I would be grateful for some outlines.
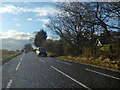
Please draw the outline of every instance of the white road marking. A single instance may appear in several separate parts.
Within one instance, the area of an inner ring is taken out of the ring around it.
[[[17,71],[21,63],[19,62],[16,68]]]
[[[92,70],[86,68],[86,70],[92,72],[105,76],[115,79],[120,80],[120,78],[109,75],[99,72]]]
[[[6,87],[6,88],[10,88],[13,80],[11,78]]]
[[[9,63],[4,63],[7,65]]]
[[[52,66],[50,67],[62,74],[75,82],[80,85],[89,90],[93,90],[91,89],[85,85],[78,81],[66,74],[56,68]]]
[[[24,58],[21,58],[21,62],[23,59]]]
[[[24,56],[24,53],[21,58],[21,60]]]
[[[70,63],[64,62],[62,62],[68,65],[72,65]]]
[[[41,62],[46,63],[46,62],[40,59],[39,59]]]
[[[61,62],[68,65],[72,65],[71,64],[63,61],[59,61],[57,62]]]
[[[24,57],[25,54],[24,53],[22,57]]]

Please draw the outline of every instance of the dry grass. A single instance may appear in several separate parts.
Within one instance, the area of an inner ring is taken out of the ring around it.
[[[120,70],[120,59],[114,60],[112,60],[108,58],[99,57],[97,58],[92,57],[88,58],[84,57],[79,57],[65,56],[61,56],[58,58],[69,60],[76,62],[89,64],[96,65],[102,67],[113,69],[118,70]]]
[[[17,55],[21,53],[20,51],[13,51],[5,50],[1,50],[0,52],[2,52],[2,58],[1,59],[2,61],[8,59]]]

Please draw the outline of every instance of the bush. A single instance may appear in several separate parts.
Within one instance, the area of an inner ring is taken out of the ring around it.
[[[108,58],[107,58],[102,61],[105,63],[109,63],[111,60]]]
[[[117,66],[120,71],[120,60],[117,62]]]
[[[90,57],[89,59],[90,61],[96,59],[94,57]]]
[[[106,57],[102,55],[98,58],[98,60],[103,61]]]

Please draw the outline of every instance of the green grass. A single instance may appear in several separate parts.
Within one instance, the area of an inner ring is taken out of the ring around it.
[[[97,58],[92,57],[88,58],[84,57],[79,57],[65,56],[62,56],[58,57],[58,58],[72,61],[80,63],[83,63],[95,65],[102,67],[104,67],[112,69],[119,70],[120,68],[119,64],[120,66],[120,64],[119,60],[111,60],[108,58],[107,58],[103,60],[102,60],[99,58],[95,59]]]

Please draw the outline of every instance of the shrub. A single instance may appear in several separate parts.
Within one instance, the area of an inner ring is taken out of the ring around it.
[[[109,63],[111,60],[108,58],[107,58],[102,61],[105,63]]]
[[[103,61],[106,57],[102,55],[102,56],[99,57],[98,60]]]
[[[90,57],[89,59],[90,61],[96,59],[94,57]]]
[[[117,66],[120,71],[120,60],[117,62]]]

